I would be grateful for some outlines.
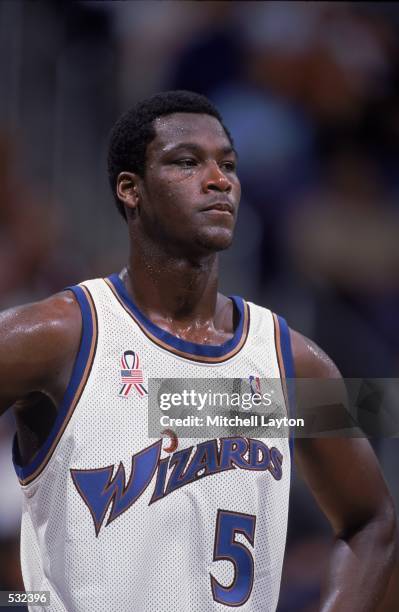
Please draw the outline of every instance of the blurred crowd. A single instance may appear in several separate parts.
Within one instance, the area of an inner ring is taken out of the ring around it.
[[[108,186],[105,162],[109,129],[119,114],[135,101],[163,89],[190,89],[207,95],[218,106],[236,142],[243,196],[234,248],[223,255],[221,288],[266,306],[286,317],[291,326],[314,340],[332,357],[345,377],[398,377],[399,361],[399,101],[399,10],[393,2],[196,2],[184,1],[86,2],[3,2],[0,8],[0,308],[41,298],[85,278],[108,274],[123,267],[127,244],[124,223],[117,213]],[[287,555],[279,612],[312,612],[317,610],[321,575],[331,536],[325,522],[299,480],[294,480]],[[18,566],[19,490],[11,465],[12,417],[0,419],[0,589],[22,587]],[[399,447],[394,440],[378,440],[374,445],[399,508],[399,485],[393,466],[398,463]]]

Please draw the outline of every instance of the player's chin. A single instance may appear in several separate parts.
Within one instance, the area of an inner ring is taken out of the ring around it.
[[[224,250],[230,247],[232,243],[234,233],[233,228],[209,226],[208,227],[204,226],[197,235],[197,243],[202,246],[206,250],[215,252]]]

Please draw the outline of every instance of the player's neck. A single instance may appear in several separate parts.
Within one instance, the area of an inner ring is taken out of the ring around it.
[[[185,323],[189,324],[193,321],[211,321],[215,318],[217,299],[218,275],[218,259],[216,254],[193,258],[187,258],[169,255],[156,249],[143,251],[140,245],[136,243],[130,253],[128,269],[123,279],[127,289],[139,309],[149,318],[155,322],[159,320]]]

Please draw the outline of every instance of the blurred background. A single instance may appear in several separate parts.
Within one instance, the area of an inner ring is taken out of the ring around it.
[[[232,134],[240,157],[239,172],[244,190],[234,248],[223,256],[221,289],[267,306],[285,317],[292,327],[315,340],[333,358],[345,377],[398,377],[399,353],[399,10],[394,2],[218,2],[164,1],[105,2],[0,2],[0,308],[39,299],[86,278],[108,275],[124,266],[127,249],[126,227],[115,207],[107,182],[106,161],[108,134],[116,118],[133,103],[162,89],[190,89],[207,95],[218,106]],[[312,612],[317,611],[321,576],[331,542],[330,529],[295,475],[290,513],[289,534],[279,612]],[[12,416],[0,419],[0,589],[22,588],[19,566],[20,496],[11,461]],[[395,440],[376,441],[374,445],[392,492],[399,505],[398,466],[399,450]]]

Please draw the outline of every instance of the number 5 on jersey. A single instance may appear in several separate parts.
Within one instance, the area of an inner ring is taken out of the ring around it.
[[[254,574],[254,561],[250,550],[243,544],[235,539],[237,533],[243,533],[253,548],[255,534],[256,516],[248,514],[233,512],[219,509],[217,516],[213,561],[226,560],[231,561],[234,566],[234,579],[230,586],[226,587],[222,585],[211,575],[211,585],[214,600],[228,606],[239,606],[244,604],[248,599],[252,591]]]

